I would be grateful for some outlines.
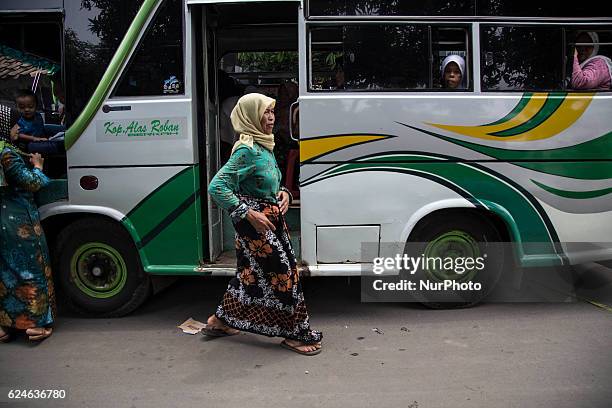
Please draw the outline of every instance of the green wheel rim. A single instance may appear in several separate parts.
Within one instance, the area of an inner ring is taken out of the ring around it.
[[[425,259],[436,258],[443,258],[441,259],[451,258],[455,259],[461,257],[474,259],[480,256],[480,248],[477,241],[469,234],[460,230],[453,230],[443,234],[430,241],[426,247],[424,253]],[[480,271],[474,267],[469,269],[467,267],[463,273],[458,273],[453,270],[447,270],[443,268],[438,268],[436,264],[433,268],[425,268],[424,271],[427,277],[437,281],[452,280],[460,282],[469,281],[473,279]]]
[[[106,244],[98,242],[83,244],[75,252],[71,259],[70,266],[70,272],[72,281],[81,291],[89,296],[96,298],[103,299],[112,297],[116,295],[124,288],[127,278],[127,268],[124,260],[120,253],[112,247]]]

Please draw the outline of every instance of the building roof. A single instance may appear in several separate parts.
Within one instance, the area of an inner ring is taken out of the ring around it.
[[[60,70],[60,66],[52,61],[32,54],[13,49],[4,45],[0,44],[0,79],[17,79],[22,76],[31,76],[38,71],[44,75],[52,75]]]

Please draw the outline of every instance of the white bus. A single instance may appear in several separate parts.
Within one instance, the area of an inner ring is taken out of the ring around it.
[[[612,223],[612,94],[606,90],[572,90],[573,52],[579,32],[596,33],[598,54],[612,56],[612,20],[609,5],[561,7],[553,1],[538,2],[490,0],[442,1],[323,0],[295,1],[167,0],[99,1],[35,0],[29,2],[6,0],[0,6],[0,45],[36,55],[39,48],[54,54],[46,58],[61,66],[66,118],[66,168],[40,197],[40,210],[54,259],[56,279],[74,307],[99,315],[122,315],[135,309],[150,295],[152,275],[233,275],[235,271],[232,224],[205,194],[208,183],[222,164],[221,134],[224,99],[246,86],[277,98],[281,85],[295,83],[299,93],[288,128],[299,143],[287,140],[282,163],[288,187],[300,195],[287,215],[301,269],[313,276],[358,276],[372,261],[372,253],[362,250],[364,242],[374,246],[377,257],[400,254],[407,242],[425,242],[424,254],[481,253],[488,242],[513,242],[515,250],[496,252],[496,260],[474,278],[494,283],[505,264],[522,266],[561,265],[612,258],[609,243]],[[454,53],[466,60],[463,89],[443,89],[440,77],[440,61]],[[292,178],[299,169],[299,186]],[[461,281],[465,276],[444,276]]]

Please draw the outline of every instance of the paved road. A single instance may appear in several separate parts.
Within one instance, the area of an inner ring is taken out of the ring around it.
[[[150,300],[138,312],[121,319],[86,319],[63,310],[53,337],[35,347],[20,339],[0,347],[0,406],[33,407],[42,406],[31,401],[7,404],[6,392],[11,388],[63,388],[69,393],[65,401],[46,402],[49,407],[378,407],[426,408],[431,407],[610,407],[612,398],[612,310],[604,307],[612,304],[612,270],[591,264],[577,269],[579,289],[558,299],[565,303],[491,303],[464,310],[428,310],[418,305],[361,303],[357,279],[347,286],[347,278],[306,278],[306,295],[314,327],[323,331],[325,352],[315,357],[300,356],[278,346],[278,340],[249,334],[207,341],[202,335],[184,335],[175,326],[189,317],[204,320],[211,313],[228,279],[183,278]],[[372,331],[377,327],[383,334]]]

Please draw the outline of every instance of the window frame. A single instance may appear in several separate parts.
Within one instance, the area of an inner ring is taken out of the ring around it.
[[[573,61],[569,62],[573,57],[573,52],[568,55],[565,54],[566,49],[573,41],[568,41],[567,31],[587,31],[591,30],[596,31],[608,31],[612,33],[612,23],[605,26],[598,24],[589,24],[580,29],[581,25],[573,24],[562,25],[563,55],[563,60],[562,73],[564,82],[563,87],[563,92],[582,93],[590,93],[595,92],[600,93],[612,93],[612,78],[611,81],[611,89],[574,89],[570,87],[572,73],[567,71],[568,68],[572,69]],[[612,57],[610,54],[609,58]]]
[[[451,21],[439,20],[431,21],[419,19],[417,20],[377,20],[361,21],[357,20],[329,21],[306,21],[306,92],[315,94],[326,93],[340,94],[363,93],[373,93],[378,94],[387,93],[391,94],[404,93],[456,93],[460,94],[469,93],[474,93],[473,56],[472,32],[473,28],[472,22],[464,21]],[[376,25],[380,26],[385,25],[418,25],[426,27],[426,34],[428,58],[428,87],[424,88],[397,88],[375,89],[313,89],[312,84],[312,29],[322,27],[336,27],[351,26],[353,25]],[[466,51],[467,55],[466,62],[466,69],[468,77],[468,86],[463,89],[451,90],[443,88],[433,88],[433,66],[432,27],[438,27],[461,28],[465,30]]]
[[[303,0],[304,4],[304,11],[306,19],[328,19],[332,18],[335,19],[342,18],[346,19],[357,18],[367,18],[371,19],[382,18],[410,18],[417,17],[417,18],[430,16],[436,18],[458,18],[462,19],[474,17],[477,13],[477,0],[470,0],[474,11],[472,14],[465,13],[465,15],[459,14],[454,14],[442,15],[438,14],[434,15],[414,15],[408,16],[399,14],[379,15],[366,14],[366,15],[351,14],[339,15],[311,14],[311,0]]]
[[[139,0],[135,6],[134,13],[129,15],[129,23],[121,30],[121,34],[118,42],[111,47],[105,48],[110,50],[108,59],[105,59],[101,62],[106,66],[98,72],[95,72],[96,77],[88,81],[90,85],[79,91],[74,90],[77,88],[84,88],[77,86],[76,76],[83,74],[83,70],[76,63],[78,55],[73,53],[68,44],[68,32],[74,32],[76,40],[92,44],[100,40],[100,37],[90,38],[89,30],[75,25],[75,21],[81,21],[83,18],[83,13],[88,14],[88,18],[92,18],[100,15],[100,10],[96,8],[95,12],[91,13],[83,10],[79,5],[71,3],[66,3],[63,8],[62,39],[62,44],[63,64],[62,64],[64,87],[66,102],[66,123],[71,124],[75,122],[79,116],[83,113],[105,73],[108,69],[108,65],[122,40],[125,36],[144,0]]]
[[[565,59],[572,57],[566,54],[566,49],[568,42],[567,31],[572,30],[579,31],[581,26],[585,29],[601,30],[612,31],[612,20],[608,22],[596,21],[584,21],[584,19],[575,19],[571,21],[565,21],[562,19],[552,19],[539,23],[514,20],[487,21],[478,24],[478,44],[480,59],[479,63],[477,67],[480,75],[480,93],[495,93],[554,92],[591,93],[594,91],[598,92],[608,93],[612,92],[612,88],[608,90],[576,89],[569,87],[571,79],[571,72],[568,77],[568,61]],[[561,30],[561,46],[559,63],[561,64],[562,86],[557,89],[534,89],[530,88],[507,90],[499,90],[487,89],[483,86],[482,77],[482,65],[485,60],[484,55],[482,29],[488,27],[541,27],[556,28]]]
[[[180,48],[182,56],[182,81],[183,87],[182,92],[174,94],[144,95],[132,95],[128,96],[116,95],[119,86],[131,67],[133,62],[147,37],[147,35],[154,25],[162,7],[166,4],[166,0],[162,0],[158,5],[155,11],[149,21],[144,32],[140,34],[136,46],[132,51],[124,66],[122,68],[116,80],[108,97],[111,100],[141,100],[164,99],[181,99],[189,96],[188,85],[188,77],[186,60],[187,56],[186,43],[186,25],[185,6],[183,1],[178,1],[180,9],[181,22],[181,26]]]
[[[568,16],[569,13],[553,13],[557,15],[542,13],[528,12],[524,13],[518,12],[500,15],[482,12],[487,9],[483,3],[476,0],[472,0],[473,4],[473,14],[457,15],[442,15],[438,14],[422,15],[403,15],[399,14],[379,15],[359,15],[355,14],[341,15],[333,15],[311,14],[311,2],[314,0],[303,0],[304,6],[304,15],[307,20],[352,19],[357,19],[404,18],[434,18],[461,19],[472,18],[476,21],[519,19],[525,21],[532,21],[536,22],[545,19],[552,18],[561,20],[590,19],[609,19],[611,6],[596,13],[582,13],[582,15],[576,15]],[[510,4],[510,0],[504,0]]]
[[[480,60],[478,65],[478,69],[480,74],[480,87],[481,93],[514,93],[537,92],[543,93],[558,92],[565,92],[566,90],[564,73],[565,59],[565,48],[563,30],[565,26],[558,24],[545,24],[547,23],[538,24],[528,23],[518,24],[511,22],[491,22],[479,24],[478,29],[479,48]],[[538,27],[547,28],[554,28],[560,30],[561,45],[559,54],[560,58],[559,62],[561,67],[562,85],[559,89],[537,89],[533,88],[511,89],[490,89],[485,87],[483,81],[483,64],[486,62],[483,37],[482,33],[484,29],[492,27],[505,27],[528,28]]]

